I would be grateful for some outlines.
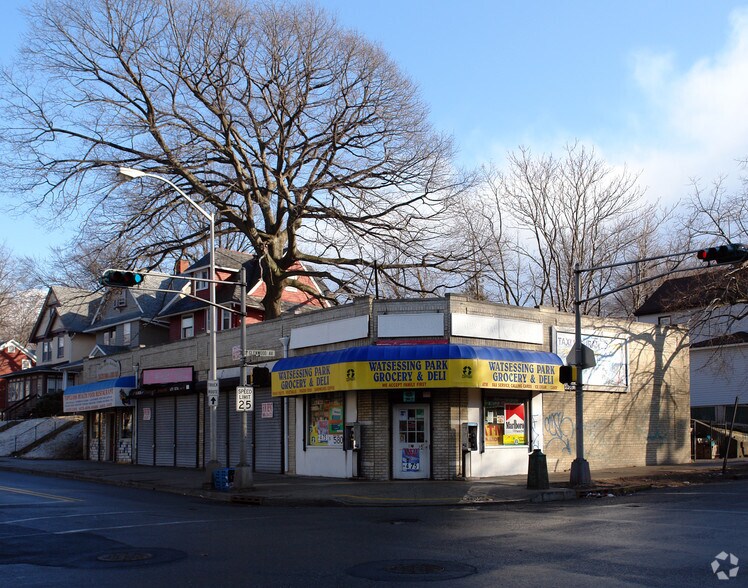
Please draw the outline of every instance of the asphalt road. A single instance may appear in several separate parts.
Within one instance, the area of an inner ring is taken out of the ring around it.
[[[0,474],[0,584],[8,586],[96,586],[100,588],[162,586],[490,586],[748,586],[748,566],[726,581],[720,581],[711,566],[717,555],[725,553],[716,572],[730,573],[731,555],[748,563],[748,480],[709,484],[678,489],[648,491],[625,497],[604,497],[558,503],[496,507],[346,508],[298,508],[238,506],[161,493],[4,472]]]

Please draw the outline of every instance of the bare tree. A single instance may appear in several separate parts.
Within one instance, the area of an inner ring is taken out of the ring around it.
[[[218,234],[239,232],[260,259],[267,293],[263,302],[267,318],[279,315],[281,291],[303,273],[331,281],[344,291],[370,274],[378,248],[390,251],[399,261],[393,266],[379,259],[379,272],[401,272],[403,262],[410,268],[448,269],[455,255],[442,247],[434,247],[445,211],[464,184],[452,167],[452,140],[433,132],[415,87],[380,48],[352,32],[341,29],[330,15],[315,7],[221,0],[46,0],[28,9],[30,33],[16,70],[5,72],[4,145],[17,154],[3,170],[4,189],[36,195],[33,204],[49,206],[62,220],[68,215],[82,215],[86,225],[81,233],[124,243],[129,257],[154,263],[204,240],[207,228],[178,222],[196,215],[187,203],[165,185],[146,181],[118,185],[113,177],[117,166],[129,166],[166,176],[197,201],[217,211]],[[27,79],[27,72],[36,72],[41,79]],[[309,268],[300,273],[298,261]]]
[[[13,257],[8,249],[4,244],[0,244],[0,341],[15,340],[23,345],[27,344],[30,333],[39,311],[45,292],[41,290],[27,287],[24,277],[23,264],[19,264],[17,259]]]
[[[511,272],[504,271],[502,282],[507,288],[516,290],[511,295],[514,301],[529,301],[537,305],[549,305],[568,312],[574,308],[574,267],[577,262],[583,268],[604,266],[625,260],[630,253],[638,251],[657,230],[659,223],[645,222],[649,215],[644,214],[643,190],[637,186],[637,176],[625,170],[617,171],[596,156],[594,151],[575,143],[567,146],[561,158],[552,155],[534,156],[526,147],[510,154],[506,170],[489,170],[488,181],[489,193],[496,211],[503,214],[504,234],[497,242],[502,268],[511,267]],[[581,298],[586,299],[619,286],[621,273],[610,269],[581,274]],[[604,314],[603,298],[584,303],[584,313]],[[517,256],[516,265],[506,265],[510,255]],[[512,229],[514,239],[507,238],[507,227]]]

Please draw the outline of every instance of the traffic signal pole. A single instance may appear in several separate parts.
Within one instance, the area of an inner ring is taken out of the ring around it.
[[[581,272],[579,263],[576,263],[574,268],[575,314],[575,363],[577,368],[575,386],[576,420],[576,459],[571,463],[570,482],[571,486],[591,486],[591,476],[589,464],[584,456],[584,432],[583,427],[584,423],[583,396],[583,352],[582,343],[581,320],[580,279]]]
[[[694,254],[700,259],[705,259],[698,249],[691,251],[681,252],[586,268],[581,268],[579,263],[575,263],[574,270],[575,351],[574,357],[576,366],[575,397],[576,408],[575,412],[576,422],[575,430],[576,438],[576,456],[571,465],[570,480],[570,485],[577,487],[590,486],[592,482],[589,462],[585,459],[584,446],[584,396],[583,373],[584,368],[582,336],[581,304],[598,299],[665,276],[684,271],[693,271],[693,268],[675,269],[620,287],[585,298],[581,298],[581,273],[589,272],[645,262]],[[748,253],[744,251],[745,255],[740,259],[745,259]],[[730,254],[735,252],[730,248]]]

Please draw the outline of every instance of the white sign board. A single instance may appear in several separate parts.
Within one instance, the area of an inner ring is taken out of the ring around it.
[[[272,358],[276,355],[274,350],[266,350],[268,349],[263,350],[257,349],[249,349],[244,351],[245,357],[266,358]]]
[[[253,386],[236,387],[236,410],[240,412],[253,411],[254,407],[253,403],[254,397],[254,390]]]
[[[211,408],[216,408],[218,404],[219,390],[219,384],[218,380],[208,380],[207,383],[208,403]]]
[[[628,389],[628,362],[627,339],[623,337],[607,336],[600,334],[581,333],[583,344],[593,351],[596,365],[584,370],[583,377],[585,388],[591,390],[614,391],[624,391]],[[556,330],[554,352],[561,357],[566,357],[574,349],[575,337],[574,332],[564,332]]]

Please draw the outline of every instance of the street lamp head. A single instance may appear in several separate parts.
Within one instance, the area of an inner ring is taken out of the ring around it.
[[[143,177],[146,175],[146,172],[132,168],[126,167],[119,167],[118,171],[118,175],[119,175],[127,179],[127,180],[132,179]]]

